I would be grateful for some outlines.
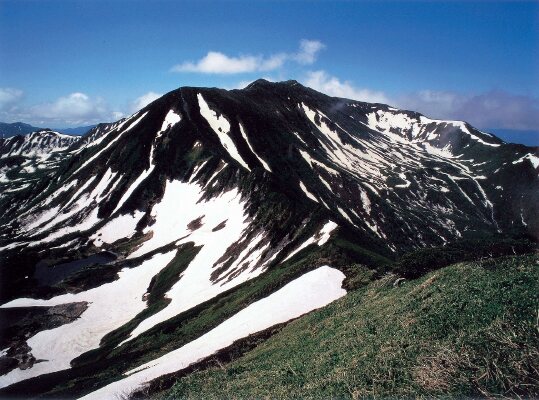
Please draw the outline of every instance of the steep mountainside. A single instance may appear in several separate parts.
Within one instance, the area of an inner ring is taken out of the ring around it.
[[[112,124],[100,124],[66,150],[63,159],[52,172],[30,185],[0,197],[0,207],[7,211],[0,217],[1,309],[45,307],[73,304],[88,306],[77,320],[9,342],[7,357],[13,360],[0,380],[1,386],[14,384],[10,390],[61,393],[60,387],[76,388],[68,395],[88,393],[130,371],[188,344],[198,349],[195,339],[215,328],[211,346],[192,354],[207,355],[204,351],[219,349],[244,336],[293,318],[345,295],[341,285],[351,263],[362,263],[378,270],[404,251],[441,244],[463,237],[508,234],[536,236],[539,230],[538,149],[508,144],[461,121],[441,121],[381,104],[371,104],[325,96],[293,81],[274,83],[258,80],[241,91],[184,87],[169,93],[129,117]],[[240,336],[219,335],[222,323]],[[161,374],[179,367],[173,363],[156,371]]]

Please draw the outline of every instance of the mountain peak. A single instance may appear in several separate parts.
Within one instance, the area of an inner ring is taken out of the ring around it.
[[[271,81],[261,78],[254,81],[245,87],[245,89],[250,89],[263,87],[266,88],[274,88],[278,86],[304,86],[299,83],[299,82],[295,80],[277,81]]]

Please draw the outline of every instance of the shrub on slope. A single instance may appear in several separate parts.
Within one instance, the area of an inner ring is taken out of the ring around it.
[[[404,254],[393,266],[393,271],[402,276],[409,279],[414,279],[424,275],[429,272],[439,269],[458,262],[467,261],[475,261],[483,259],[511,255],[520,255],[533,252],[537,248],[537,244],[525,238],[517,238],[497,237],[493,236],[479,239],[464,239],[450,243],[438,247],[421,249]]]

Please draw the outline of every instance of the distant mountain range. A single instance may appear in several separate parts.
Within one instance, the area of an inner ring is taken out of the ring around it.
[[[22,122],[8,123],[0,122],[0,138],[7,138],[12,137],[18,135],[25,135],[34,132],[44,130],[45,128],[33,126]],[[65,134],[72,135],[83,135],[96,126],[97,125],[88,125],[90,126],[85,126],[69,128],[57,128],[51,129],[54,131]]]
[[[0,122],[0,138],[6,138],[18,135],[25,135],[41,129],[42,128],[37,127],[24,123],[20,122],[12,123],[8,123]]]
[[[52,130],[65,134],[72,135],[83,135],[85,134],[95,127],[97,125],[87,125],[89,126],[84,126],[69,128],[53,128]]]

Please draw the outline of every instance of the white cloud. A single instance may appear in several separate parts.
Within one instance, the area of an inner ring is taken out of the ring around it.
[[[0,88],[0,109],[4,109],[16,103],[21,99],[23,95],[23,91],[18,89],[10,88]]]
[[[289,57],[287,54],[283,53],[278,53],[280,54],[273,55],[270,57],[266,59],[262,59],[261,63],[260,63],[258,71],[271,71],[279,68],[282,67]]]
[[[539,99],[528,96],[516,95],[503,91],[493,91],[476,94],[467,94],[450,91],[423,90],[402,95],[390,96],[383,92],[355,86],[352,82],[341,80],[322,71],[310,71],[304,81],[306,85],[314,89],[332,96],[348,98],[366,102],[390,104],[400,108],[419,112],[434,119],[463,120],[480,129],[499,128],[522,130],[539,130]]]
[[[438,91],[424,90],[418,92],[405,95],[396,99],[396,104],[400,107],[420,112],[430,117],[439,119],[464,120],[481,129],[494,128],[499,128],[523,130],[539,130],[539,99],[528,96],[516,95],[502,91],[491,91],[474,95],[448,91]]]
[[[358,88],[348,81],[342,81],[336,77],[331,76],[324,71],[312,71],[307,74],[307,77],[304,82],[307,86],[331,96],[347,98],[360,101],[376,103],[391,103],[385,93],[364,88]]]
[[[60,97],[55,102],[40,104],[32,107],[34,114],[45,116],[48,118],[84,118],[96,112],[101,112],[103,107],[100,100],[94,101],[89,98],[85,93],[75,92],[64,97]]]
[[[257,71],[261,63],[260,57],[249,56],[231,57],[219,52],[209,51],[208,54],[196,63],[188,62],[174,66],[171,70],[173,72],[197,72],[210,74],[214,74],[218,73],[223,74],[232,74]]]
[[[221,52],[214,51],[210,51],[202,58],[196,62],[189,61],[176,65],[171,68],[171,72],[192,72],[210,74],[232,74],[258,72],[272,71],[282,67],[288,60],[303,64],[312,64],[316,59],[318,52],[325,47],[320,41],[310,40],[302,40],[300,43],[300,48],[299,52],[294,54],[280,53],[275,54],[268,57],[251,55],[229,56]]]
[[[59,98],[52,102],[40,104],[30,107],[29,112],[33,120],[39,120],[46,124],[65,123],[69,125],[87,124],[99,122],[113,118],[113,113],[102,98],[92,98],[85,94],[80,92],[76,92]]]
[[[58,98],[52,101],[31,105],[24,105],[17,102],[22,96],[22,91],[0,89],[0,121],[13,122],[22,121],[36,126],[57,128],[89,125],[104,122],[111,122],[120,119],[133,112],[137,111],[161,96],[162,95],[151,91],[126,104],[121,110],[113,109],[102,97],[93,97],[81,92],[75,92]]]
[[[306,39],[300,41],[300,52],[295,55],[295,59],[301,64],[312,64],[316,61],[317,53],[326,47],[322,42],[314,40],[304,40]]]
[[[76,92],[60,97],[53,101],[34,105],[14,104],[23,95],[14,92],[15,96],[5,96],[5,91],[0,96],[10,101],[12,106],[0,108],[0,121],[15,122],[20,121],[32,124],[36,126],[57,128],[62,127],[88,125],[103,122],[116,120],[124,114],[113,110],[112,110],[104,100],[98,97],[93,98],[84,93]]]
[[[455,111],[461,108],[464,101],[466,101],[466,96],[455,92],[445,91],[422,90],[420,91],[414,92],[398,96],[395,101],[395,105],[401,108],[420,112],[430,117],[440,119],[454,119]]]
[[[151,91],[150,91],[139,97],[132,102],[131,102],[130,106],[130,110],[131,112],[135,112],[143,108],[147,105],[154,101],[162,96],[162,94]]]
[[[114,121],[122,118],[126,115],[122,112],[118,111],[113,111],[112,113],[113,119]]]

